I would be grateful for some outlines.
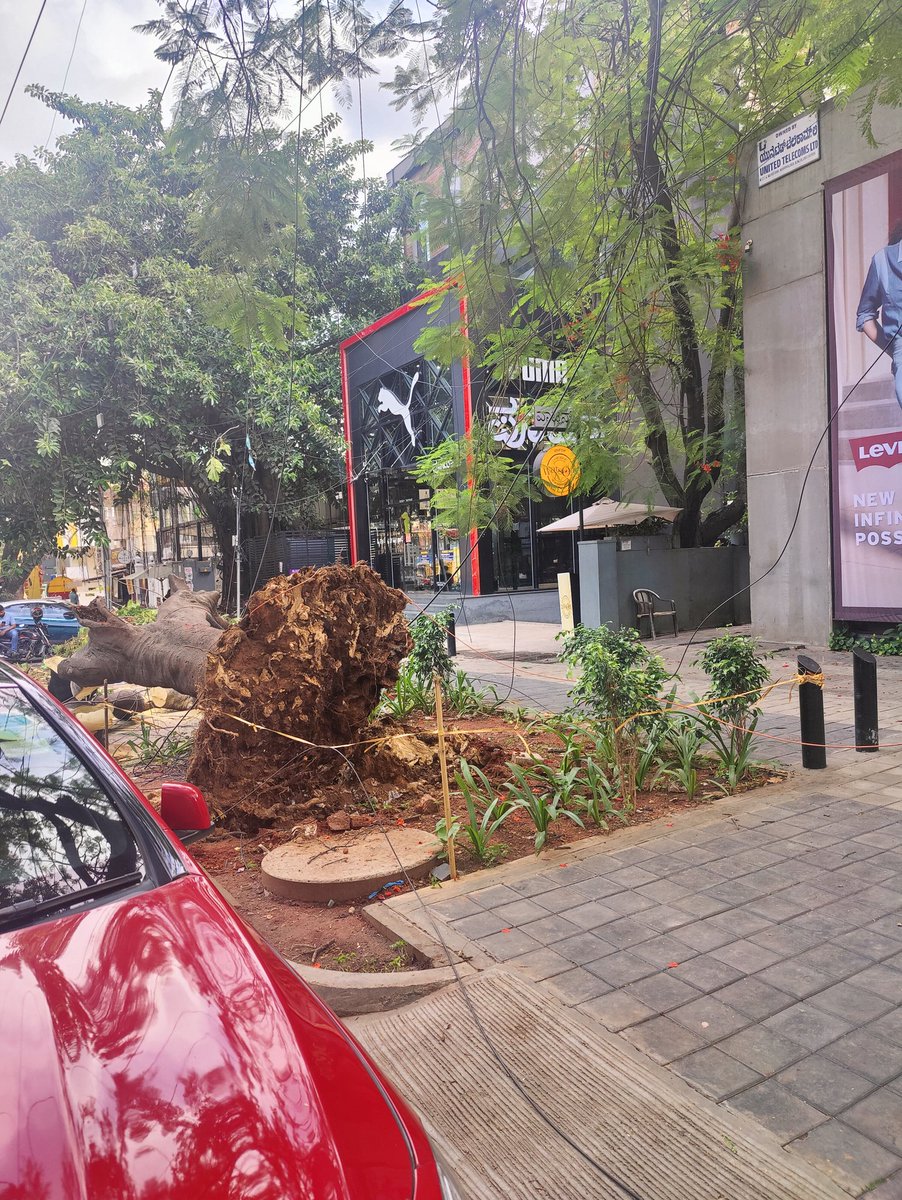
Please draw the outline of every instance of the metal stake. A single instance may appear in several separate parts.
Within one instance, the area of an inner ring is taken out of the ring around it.
[[[853,673],[856,750],[860,752],[874,752],[879,750],[879,732],[876,657],[871,653],[860,648],[854,648],[852,652],[853,658]]]
[[[435,705],[438,741],[445,823],[445,829],[448,836],[447,844],[448,852],[448,860],[451,879],[456,880],[458,876],[456,865],[456,857],[453,837],[451,837],[452,818],[449,783],[446,756],[446,750],[443,714],[441,681],[437,673],[434,677]]]
[[[802,766],[807,769],[825,769],[827,764],[826,755],[823,693],[822,688],[812,683],[800,683],[799,688],[800,723],[802,747]],[[821,667],[816,661],[806,656],[798,655],[798,671],[800,675],[809,674],[818,676],[821,672]]]

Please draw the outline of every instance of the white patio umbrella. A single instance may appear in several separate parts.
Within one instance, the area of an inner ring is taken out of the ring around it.
[[[612,526],[638,525],[650,517],[656,517],[672,521],[682,510],[678,508],[662,506],[652,506],[636,503],[622,503],[609,498],[603,498],[584,509],[581,514],[577,512],[558,519],[539,529],[539,533],[549,533],[577,531],[581,528],[594,529]]]

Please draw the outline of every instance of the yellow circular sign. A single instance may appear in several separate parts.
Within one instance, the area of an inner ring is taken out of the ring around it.
[[[540,477],[547,491],[552,495],[562,497],[571,494],[578,485],[581,472],[579,463],[572,449],[565,445],[555,444],[543,452],[539,465]]]

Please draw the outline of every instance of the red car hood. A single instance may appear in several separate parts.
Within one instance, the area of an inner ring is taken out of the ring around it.
[[[15,1200],[287,1200],[411,1200],[415,1173],[408,1142],[381,1088],[336,1021],[282,962],[251,937],[204,876],[188,875],[149,892],[0,936],[0,1043],[5,1061],[0,1069],[0,1195]]]

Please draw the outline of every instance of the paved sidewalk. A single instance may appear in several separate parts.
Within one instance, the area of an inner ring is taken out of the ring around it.
[[[801,775],[778,788],[718,802],[679,821],[660,822],[506,867],[390,903],[432,934],[437,917],[447,942],[482,961],[500,961],[602,1028],[613,1031],[711,1099],[761,1124],[789,1149],[857,1196],[868,1190],[886,1200],[902,1194],[902,754],[854,755],[826,771]]]
[[[492,686],[509,705],[539,712],[563,712],[568,706],[567,692],[572,685],[565,667],[554,659],[560,645],[555,639],[558,626],[532,622],[501,622],[458,628],[458,665],[483,685]],[[819,662],[826,676],[824,695],[828,761],[835,762],[864,757],[847,748],[854,746],[852,655],[814,646],[801,651]],[[787,686],[777,687],[765,698],[755,755],[760,759],[797,765],[801,759],[797,694]],[[689,633],[646,644],[662,656],[669,670],[679,673],[678,696],[687,701],[704,693],[710,684],[707,675],[693,663],[705,644],[724,630],[705,630],[689,645]],[[881,657],[878,661],[878,686],[882,743],[902,749],[902,660]],[[794,647],[765,644],[761,646],[771,654],[768,663],[773,679],[787,678],[796,672],[798,652]]]

